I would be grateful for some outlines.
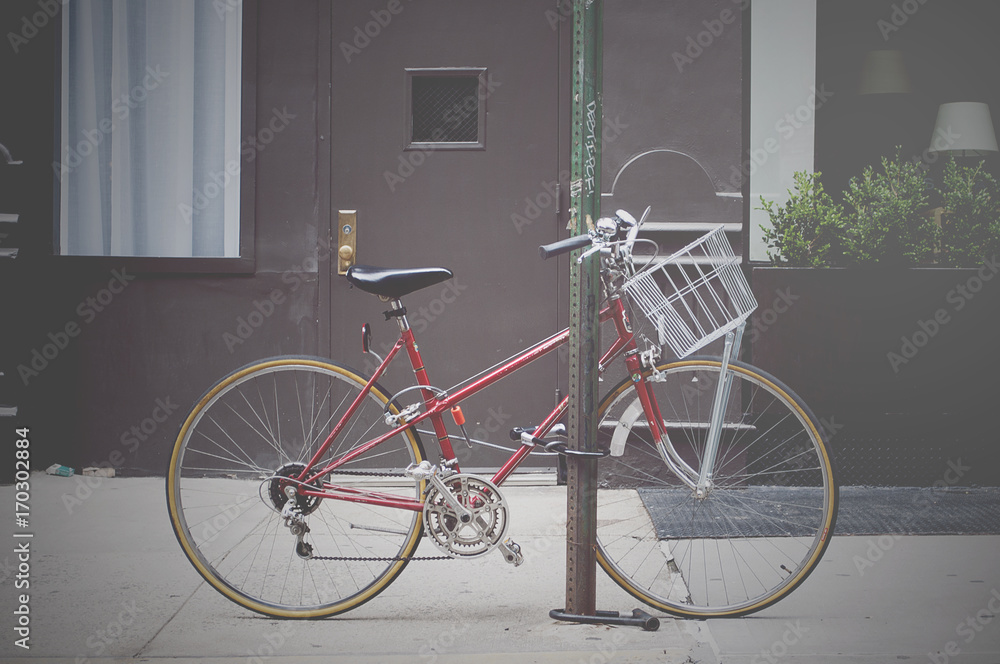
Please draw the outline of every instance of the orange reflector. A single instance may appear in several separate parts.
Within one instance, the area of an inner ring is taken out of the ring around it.
[[[464,426],[465,422],[465,418],[460,406],[455,406],[450,409],[450,411],[457,426]]]

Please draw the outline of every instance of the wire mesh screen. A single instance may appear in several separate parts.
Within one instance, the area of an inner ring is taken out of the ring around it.
[[[479,77],[475,75],[463,76],[413,76],[412,81],[412,133],[411,138],[412,142],[448,143],[453,142],[477,142],[479,138]]]

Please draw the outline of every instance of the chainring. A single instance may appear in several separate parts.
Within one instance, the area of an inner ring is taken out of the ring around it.
[[[508,506],[497,486],[485,478],[465,473],[457,473],[440,479],[460,504],[473,514],[470,523],[463,523],[457,512],[433,484],[429,484],[423,512],[423,523],[426,535],[442,551],[453,557],[474,557],[486,554],[502,542],[509,523]]]

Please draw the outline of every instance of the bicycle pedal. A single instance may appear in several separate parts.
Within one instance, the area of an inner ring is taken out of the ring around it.
[[[506,562],[516,567],[521,565],[524,561],[524,557],[521,553],[521,546],[509,538],[498,545],[498,549],[503,556]]]
[[[404,474],[409,477],[418,481],[427,480],[433,477],[437,474],[438,468],[425,459],[419,464],[411,464],[404,470]]]

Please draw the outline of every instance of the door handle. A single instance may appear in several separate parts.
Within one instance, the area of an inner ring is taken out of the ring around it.
[[[340,210],[338,214],[338,275],[345,275],[350,267],[356,263],[357,220],[357,210]]]

